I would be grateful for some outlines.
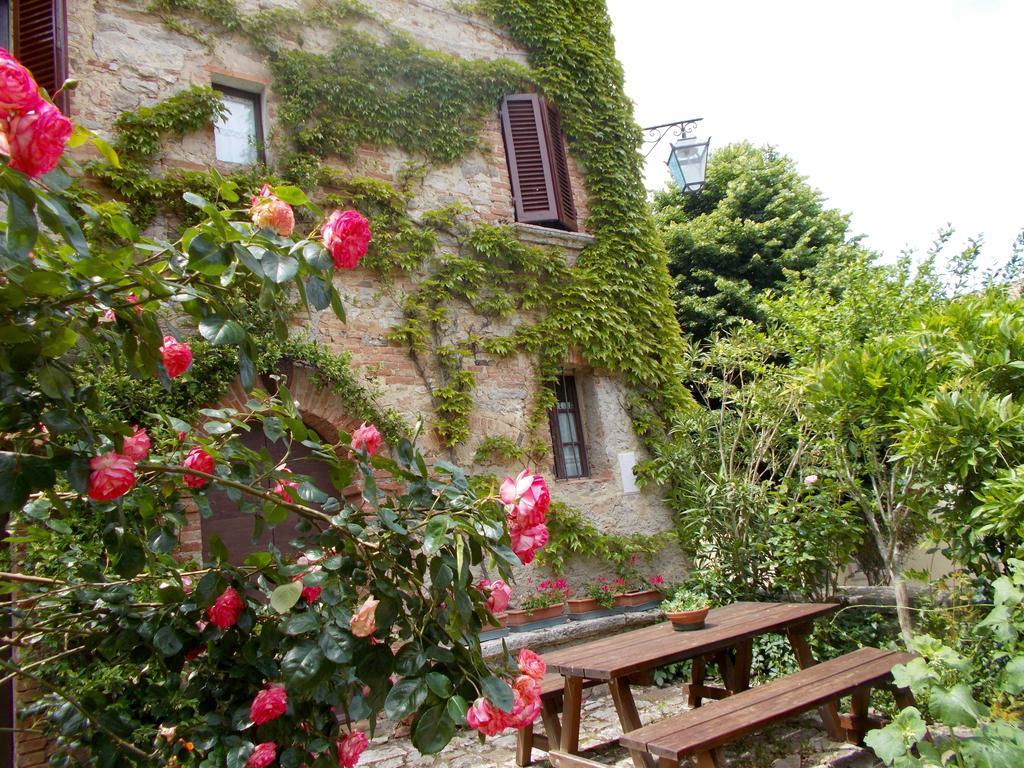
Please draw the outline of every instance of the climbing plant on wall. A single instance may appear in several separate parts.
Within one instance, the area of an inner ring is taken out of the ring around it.
[[[157,0],[149,7],[174,29],[202,40],[200,27],[241,36],[265,55],[273,76],[272,88],[286,141],[277,172],[290,181],[319,184],[329,205],[374,206],[375,244],[367,261],[387,289],[394,273],[422,276],[402,300],[405,318],[391,336],[407,345],[433,396],[435,429],[443,444],[451,447],[467,441],[476,379],[466,361],[481,351],[495,356],[530,354],[539,386],[557,374],[572,347],[593,365],[622,374],[634,388],[631,403],[638,431],[653,444],[662,438],[664,421],[687,407],[690,398],[673,376],[672,363],[680,354],[680,338],[671,303],[665,253],[654,228],[641,181],[638,128],[633,121],[603,2],[492,0],[477,5],[529,51],[531,70],[509,60],[472,61],[425,48],[352,1],[302,10],[274,9],[246,15],[231,2],[200,0]],[[590,213],[586,226],[596,237],[570,268],[560,252],[524,246],[510,227],[472,225],[454,209],[409,215],[416,172],[394,184],[342,174],[324,162],[334,156],[345,160],[357,145],[398,146],[413,158],[412,171],[455,161],[475,147],[480,127],[503,95],[538,86],[559,108],[570,149],[585,169]],[[160,136],[180,136],[210,121],[218,112],[215,92],[195,87],[163,103],[120,119],[121,144],[141,148],[131,160],[142,166],[151,160]],[[159,204],[175,204],[183,180],[194,186],[198,180],[182,171],[151,181],[128,165],[128,172],[104,170],[116,190],[146,201],[149,216]],[[325,54],[282,41],[302,41],[302,29],[313,26],[332,30],[336,40]],[[527,429],[534,438],[543,427],[551,393],[537,385]],[[482,320],[471,333],[455,334],[450,319],[455,305],[470,309]],[[458,241],[458,253],[438,253],[436,233],[443,230]],[[494,320],[509,320],[501,332],[476,332]],[[239,176],[239,190],[256,186],[256,177]]]

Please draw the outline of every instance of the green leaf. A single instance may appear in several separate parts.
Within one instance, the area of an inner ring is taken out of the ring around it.
[[[436,515],[429,520],[426,527],[424,538],[423,551],[429,556],[437,552],[448,540],[447,533],[452,522],[451,518],[446,515]]]
[[[1024,692],[1024,657],[1018,656],[1009,661],[1003,673],[1003,690],[1012,695],[1018,695]]]
[[[389,692],[385,701],[384,710],[386,717],[393,722],[397,722],[418,709],[427,697],[427,689],[422,678],[407,678],[401,680],[393,686]]]
[[[428,688],[440,698],[446,699],[452,695],[452,689],[451,682],[448,677],[441,673],[437,672],[431,672],[426,675],[426,680]]]
[[[926,731],[926,725],[917,708],[911,707],[904,710],[888,725],[883,728],[870,731],[864,738],[865,742],[886,765],[892,765],[896,759],[906,754],[912,746],[916,744],[924,738]]]
[[[271,596],[271,605],[274,610],[281,614],[287,613],[297,603],[301,596],[302,586],[300,582],[291,582],[278,586],[273,592]]]
[[[272,193],[285,202],[291,205],[304,205],[309,202],[307,196],[299,187],[287,185],[285,186],[276,186],[271,188]]]
[[[330,305],[331,299],[331,288],[319,277],[313,275],[308,278],[305,285],[307,297],[310,304],[316,310],[321,311],[325,309]]]
[[[302,251],[303,258],[315,269],[322,271],[333,268],[333,261],[330,255],[322,245],[318,242],[308,242],[303,246]]]
[[[441,751],[452,739],[455,729],[455,724],[448,714],[444,705],[440,704],[427,709],[417,720],[412,735],[413,744],[421,754],[435,754]]]
[[[31,204],[13,191],[8,191],[7,198],[8,205],[7,230],[7,248],[15,258],[24,259],[34,246],[38,235],[38,223]]]
[[[500,709],[505,712],[511,712],[514,705],[514,697],[511,687],[501,679],[494,676],[485,677],[481,682],[481,689],[483,694],[489,701]]]
[[[287,635],[294,636],[317,630],[320,626],[320,622],[316,613],[311,611],[305,611],[291,615],[282,625],[282,631]]]
[[[153,638],[153,646],[161,653],[165,656],[172,656],[180,652],[183,646],[182,642],[173,627],[167,626],[162,626],[155,634]]]
[[[959,683],[949,690],[935,685],[930,691],[929,706],[934,715],[948,726],[960,726],[973,727],[977,725],[977,719],[988,715],[988,708],[976,701],[973,697],[970,687],[965,684]]]
[[[265,275],[273,282],[279,284],[284,283],[290,280],[297,274],[299,266],[298,262],[295,258],[288,256],[281,256],[268,249],[261,260],[261,265]]]
[[[985,725],[979,734],[960,741],[960,751],[968,768],[1020,768],[1024,763],[1024,731],[1012,724],[998,721]]]
[[[201,320],[199,326],[200,334],[214,346],[238,345],[245,339],[245,332],[242,326],[236,321],[216,316]]]
[[[118,155],[108,142],[90,131],[88,139],[100,153],[108,164],[115,168],[121,168],[121,166]]]
[[[79,225],[66,209],[62,202],[56,198],[40,193],[38,197],[39,203],[37,211],[41,220],[50,228],[60,234],[65,240],[81,256],[86,258],[89,254],[89,248],[88,243]]]
[[[350,633],[334,625],[328,625],[318,638],[319,645],[326,658],[337,664],[346,664],[350,662],[356,642]]]
[[[460,724],[465,723],[465,719],[469,708],[467,701],[460,695],[455,695],[450,698],[447,703],[447,709],[449,716],[455,723]]]
[[[285,655],[281,663],[281,667],[286,683],[302,687],[312,682],[320,670],[324,660],[324,656],[319,647],[314,641],[306,641],[290,649]]]

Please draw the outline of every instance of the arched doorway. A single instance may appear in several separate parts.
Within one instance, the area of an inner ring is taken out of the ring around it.
[[[297,536],[298,516],[291,512],[282,523],[272,527],[267,526],[254,542],[253,535],[255,519],[253,515],[242,511],[223,489],[214,489],[208,494],[212,515],[201,522],[203,559],[210,561],[209,545],[213,534],[217,534],[226,546],[230,556],[229,561],[235,565],[241,565],[249,554],[255,551],[265,551],[270,543],[285,553],[293,551],[288,543]],[[297,474],[308,476],[318,488],[331,496],[344,497],[344,493],[333,488],[326,464],[314,457],[311,449],[295,441],[287,458],[287,467]],[[285,456],[285,446],[283,441],[274,442],[268,439],[260,428],[256,428],[240,438],[249,449],[256,451],[266,450],[274,462],[281,462]],[[263,485],[269,489],[273,484],[268,482]]]

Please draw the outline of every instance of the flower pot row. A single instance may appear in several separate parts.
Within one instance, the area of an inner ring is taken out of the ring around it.
[[[500,627],[485,627],[481,639],[495,639],[501,636],[502,629],[514,632],[529,631],[563,623],[567,620],[574,621],[601,617],[618,613],[646,610],[656,607],[664,597],[660,590],[644,590],[615,596],[612,607],[606,608],[600,605],[597,599],[591,598],[570,599],[563,603],[531,610],[511,610],[496,616],[500,621]]]

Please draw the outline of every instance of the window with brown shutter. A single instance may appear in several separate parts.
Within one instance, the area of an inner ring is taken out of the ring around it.
[[[577,223],[564,141],[558,111],[537,94],[518,94],[504,98],[501,108],[502,128],[514,199],[517,221],[577,231]]]
[[[61,110],[68,113],[67,94],[62,93],[53,97],[68,77],[67,56],[67,31],[65,0],[14,0],[12,21],[13,41],[13,53],[29,70],[38,84],[47,91]]]
[[[556,478],[561,479],[588,477],[590,473],[585,444],[582,418],[575,375],[563,375],[556,378],[552,385],[556,399],[556,405],[549,412],[549,421],[552,437]]]

